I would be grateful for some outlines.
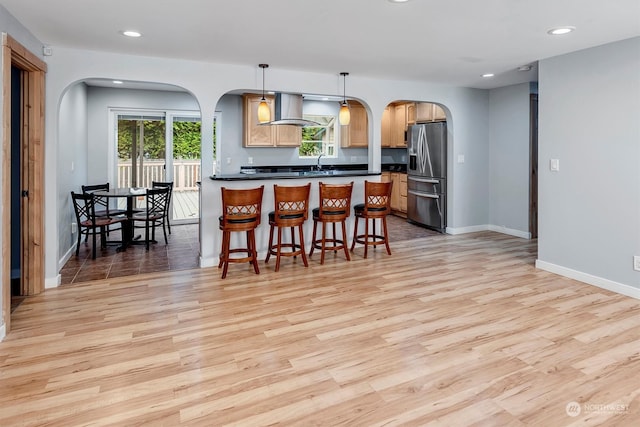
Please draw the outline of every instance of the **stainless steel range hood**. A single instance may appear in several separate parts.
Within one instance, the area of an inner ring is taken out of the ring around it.
[[[265,123],[263,125],[291,125],[304,127],[307,126],[320,126],[319,123],[309,120],[303,119],[303,96],[299,94],[276,93],[275,98],[275,116],[273,121]]]

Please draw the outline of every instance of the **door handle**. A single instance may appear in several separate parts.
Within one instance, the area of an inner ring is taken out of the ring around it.
[[[29,196],[28,190],[22,190],[21,192],[21,196],[24,198],[28,198]]]
[[[424,179],[420,178],[408,177],[408,180],[416,182],[426,183],[435,184],[439,184],[440,182],[439,180],[435,179]]]
[[[437,194],[425,193],[413,191],[414,190],[410,190],[409,189],[408,194],[414,195],[418,197],[435,199],[439,199],[441,197]]]

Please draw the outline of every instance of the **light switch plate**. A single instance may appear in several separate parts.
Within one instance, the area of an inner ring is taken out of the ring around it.
[[[549,166],[551,171],[555,171],[555,172],[559,171],[559,159],[550,159],[550,163]]]
[[[633,257],[634,263],[634,270],[639,271],[640,271],[640,256],[635,256]]]
[[[457,157],[457,162],[459,163],[463,163],[465,162],[465,158],[464,154],[459,154]]]

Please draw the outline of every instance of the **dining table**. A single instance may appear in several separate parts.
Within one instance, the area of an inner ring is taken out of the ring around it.
[[[127,220],[123,222],[122,229],[122,241],[120,246],[116,249],[118,252],[126,250],[130,246],[138,243],[143,244],[144,242],[140,240],[141,236],[135,236],[133,216],[138,211],[136,208],[136,200],[143,200],[146,198],[147,188],[115,188],[108,191],[97,191],[93,193],[97,197],[120,199],[125,198],[126,200],[126,211],[125,213]]]

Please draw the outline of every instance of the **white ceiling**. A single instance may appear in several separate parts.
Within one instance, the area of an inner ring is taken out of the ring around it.
[[[141,55],[191,59],[214,62],[253,65],[268,63],[271,67],[332,73],[347,71],[352,75],[426,81],[479,88],[490,88],[537,80],[537,66],[528,72],[517,72],[518,67],[541,59],[640,35],[640,0],[414,0],[396,5],[386,0],[188,0],[179,1],[163,0],[0,0],[1,4],[39,39],[54,49],[59,46]],[[577,30],[566,36],[548,36],[547,29],[562,25],[574,26]],[[119,32],[126,29],[134,29],[143,33],[143,37],[136,39],[122,37]],[[482,79],[481,73],[496,73],[493,79]]]

